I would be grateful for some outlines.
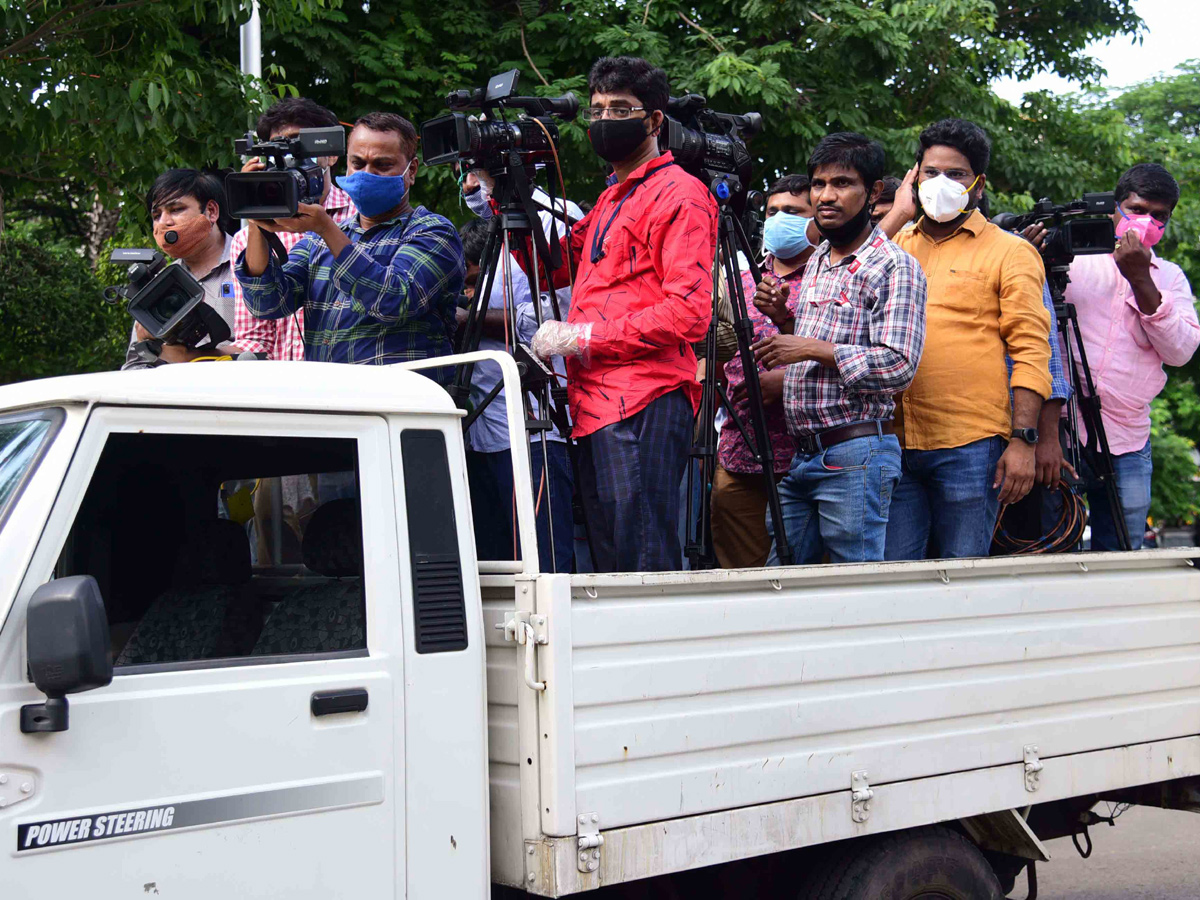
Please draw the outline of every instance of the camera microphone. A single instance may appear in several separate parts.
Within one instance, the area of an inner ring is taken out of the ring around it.
[[[167,230],[164,235],[164,239],[167,244],[172,245],[178,241],[178,233],[174,230]]]

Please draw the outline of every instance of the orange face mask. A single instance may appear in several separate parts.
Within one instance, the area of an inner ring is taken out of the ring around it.
[[[155,241],[165,254],[175,259],[187,258],[194,253],[208,236],[214,224],[204,214],[197,214],[175,222],[170,228],[156,224],[154,231]]]

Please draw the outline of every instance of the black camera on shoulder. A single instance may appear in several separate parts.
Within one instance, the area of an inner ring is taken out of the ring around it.
[[[252,131],[235,141],[236,152],[241,156],[261,156],[267,158],[267,167],[264,171],[228,174],[225,179],[225,187],[232,218],[263,220],[296,216],[300,203],[317,203],[325,187],[325,171],[315,158],[344,155],[346,150],[346,134],[341,126],[300,129],[296,137],[258,143]]]
[[[559,136],[556,120],[568,121],[574,119],[579,109],[579,100],[572,91],[556,98],[515,96],[519,71],[514,69],[491,77],[486,87],[452,92],[447,97],[446,104],[451,110],[480,109],[487,117],[471,116],[458,111],[423,122],[421,129],[422,145],[427,166],[459,162],[465,169],[483,168],[497,174],[508,166],[508,156],[513,150],[519,154],[522,165],[527,166],[552,159]],[[519,116],[510,122],[505,115],[515,110]]]
[[[750,180],[753,160],[746,143],[763,129],[763,118],[759,112],[739,114],[721,113],[708,108],[706,98],[698,93],[690,93],[681,97],[669,99],[666,120],[659,136],[659,150],[672,153],[677,164],[706,184],[725,183],[732,196],[735,208],[740,212],[743,205],[745,188]]]
[[[144,361],[152,362],[157,358],[164,344],[181,344],[195,351],[206,337],[212,348],[230,339],[231,331],[224,319],[204,301],[204,287],[181,265],[167,265],[166,257],[160,251],[147,249],[115,249],[110,256],[110,263],[128,264],[126,285],[105,287],[104,296],[109,303],[116,304],[125,299],[128,313],[152,336],[150,340],[140,342],[135,348]]]
[[[1112,254],[1115,246],[1115,230],[1111,217],[1116,207],[1114,192],[1085,193],[1081,199],[1058,205],[1045,198],[1038,201],[1030,212],[1022,214],[1002,213],[992,218],[993,223],[1005,230],[1019,232],[1038,221],[1045,225],[1047,232],[1040,250],[1048,272],[1057,267],[1067,267],[1076,255]]]

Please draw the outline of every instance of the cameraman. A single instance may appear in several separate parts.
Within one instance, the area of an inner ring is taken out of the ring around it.
[[[1163,365],[1181,366],[1188,362],[1200,344],[1200,329],[1189,282],[1180,267],[1159,257],[1152,248],[1161,239],[1180,196],[1179,184],[1162,165],[1142,162],[1121,175],[1114,192],[1118,207],[1112,216],[1119,239],[1113,254],[1079,256],[1071,263],[1065,299],[1074,304],[1085,351],[1101,405],[1101,415],[1111,452],[1121,506],[1132,550],[1142,546],[1151,495],[1150,403],[1167,383]],[[1088,493],[1092,530],[1092,550],[1119,550],[1115,526],[1103,492],[1093,487]],[[1044,228],[1030,228],[1028,235],[1036,244],[1044,238]]]
[[[450,354],[455,326],[455,300],[462,287],[465,268],[461,239],[448,219],[410,203],[409,190],[418,173],[417,133],[410,121],[393,113],[373,112],[358,119],[347,141],[348,175],[337,179],[360,213],[340,226],[322,206],[301,203],[297,217],[252,222],[246,250],[234,267],[250,311],[259,318],[279,319],[305,309],[304,357],[309,360],[382,365]],[[282,266],[272,258],[262,231],[305,233]],[[453,378],[452,366],[424,373],[445,385]]]
[[[204,288],[204,299],[232,328],[234,316],[231,256],[232,237],[227,234],[225,210],[226,199],[222,178],[214,172],[184,168],[169,170],[156,178],[145,200],[153,225],[155,242],[163,253],[183,266]],[[151,335],[139,324],[135,324],[122,369],[127,370],[151,367],[151,363],[139,356],[135,349],[136,343],[149,339]],[[166,363],[187,362],[209,351],[191,350],[180,344],[164,344],[158,359]],[[221,349],[236,349],[224,344]]]
[[[569,407],[580,451],[577,478],[591,529],[596,571],[656,571],[677,569],[683,564],[679,536],[679,488],[687,460],[700,393],[696,358],[689,344],[703,339],[711,317],[712,272],[716,234],[716,204],[706,187],[675,164],[670,153],[660,154],[658,140],[669,96],[666,73],[643,59],[601,57],[589,73],[590,108],[582,111],[595,152],[613,166],[613,182],[600,196],[591,212],[573,227],[561,243],[576,272],[569,322],[546,321],[533,339],[532,350],[542,357],[567,356]],[[554,273],[556,283],[567,283],[566,260]]]
[[[275,319],[256,318],[246,306],[240,283],[234,278],[235,315],[232,341],[242,350],[265,354],[271,360],[300,360],[304,358],[303,310],[297,310],[296,315]],[[256,124],[256,136],[261,141],[276,141],[295,138],[302,128],[337,127],[340,123],[335,113],[307,98],[289,98],[276,103],[260,116]],[[357,216],[357,211],[346,192],[333,185],[331,171],[338,158],[331,156],[316,160],[324,167],[324,188],[320,203],[338,226]],[[234,237],[230,253],[231,259],[237,260],[246,248],[252,226],[247,226]],[[277,235],[286,250],[290,251],[300,240],[303,234],[284,230]],[[246,162],[241,172],[263,171],[267,165],[257,156]]]

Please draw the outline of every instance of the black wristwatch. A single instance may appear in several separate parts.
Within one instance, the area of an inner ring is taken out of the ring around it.
[[[1014,428],[1011,435],[1013,438],[1017,438],[1030,445],[1036,445],[1039,438],[1039,434],[1037,428]]]

